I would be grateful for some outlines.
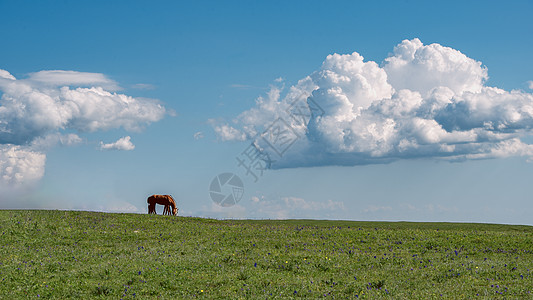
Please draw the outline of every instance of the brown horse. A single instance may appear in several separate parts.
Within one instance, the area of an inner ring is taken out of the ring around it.
[[[147,201],[149,214],[156,214],[155,205],[158,204],[164,205],[164,208],[163,215],[177,215],[178,211],[178,209],[176,203],[174,199],[171,195],[153,195],[149,197],[148,197]],[[171,210],[172,207],[172,212]]]

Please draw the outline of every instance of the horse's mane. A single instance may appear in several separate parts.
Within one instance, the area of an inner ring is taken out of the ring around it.
[[[177,205],[174,198],[173,199],[172,195],[168,195],[172,200],[172,202],[170,203],[173,207],[174,209],[175,207],[176,209]]]

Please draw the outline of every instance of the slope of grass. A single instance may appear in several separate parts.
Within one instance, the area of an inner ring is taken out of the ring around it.
[[[0,211],[0,298],[135,298],[323,298],[396,299],[473,298],[533,298],[533,227],[478,224],[368,222],[299,220],[277,221],[265,220],[221,221],[206,219],[164,216],[64,211]]]

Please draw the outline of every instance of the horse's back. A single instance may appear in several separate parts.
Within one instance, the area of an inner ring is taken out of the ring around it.
[[[149,196],[147,200],[148,203],[154,202],[159,204],[170,203],[170,202],[175,203],[173,198],[169,195],[161,195],[156,194]]]

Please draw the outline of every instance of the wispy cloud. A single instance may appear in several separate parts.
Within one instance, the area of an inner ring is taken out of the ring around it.
[[[54,86],[88,86],[86,87],[99,86],[110,91],[116,91],[121,89],[116,82],[108,78],[104,74],[98,73],[94,73],[73,71],[57,70],[45,70],[40,72],[30,73],[29,76],[28,81],[32,81],[34,85],[39,84]]]
[[[132,85],[132,88],[136,89],[145,90],[150,90],[155,89],[155,86],[151,84],[142,83],[139,83]]]
[[[195,140],[198,140],[204,138],[204,136],[203,132],[200,131],[195,133],[194,134],[193,136]]]

